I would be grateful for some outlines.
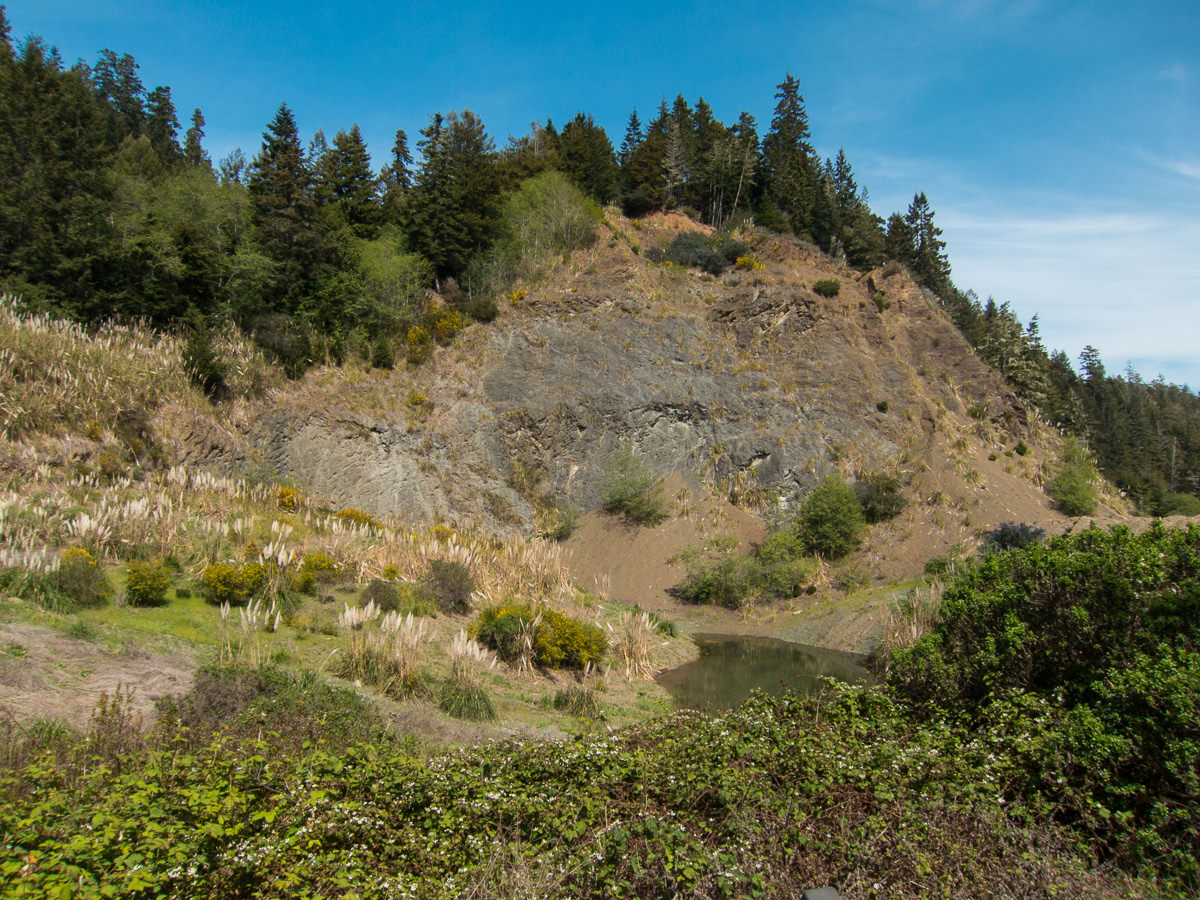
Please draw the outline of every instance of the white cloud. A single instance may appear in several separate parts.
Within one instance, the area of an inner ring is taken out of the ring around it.
[[[1073,360],[1085,344],[1097,347],[1111,371],[1121,371],[1129,360],[1148,379],[1161,372],[1169,381],[1200,387],[1200,258],[1194,249],[1200,245],[1200,221],[1152,212],[1101,212],[1036,216],[1009,212],[958,214],[947,208],[937,216],[945,234],[955,282],[963,289],[972,288],[981,296],[1009,302],[1024,322],[1037,313],[1045,343],[1053,349],[1064,349]]]
[[[1200,161],[1193,160],[1164,158],[1148,152],[1143,152],[1141,155],[1144,160],[1154,167],[1172,174],[1179,175],[1191,180],[1200,181]]]
[[[1160,78],[1182,85],[1187,83],[1190,79],[1190,73],[1188,68],[1183,62],[1177,62],[1158,73]]]

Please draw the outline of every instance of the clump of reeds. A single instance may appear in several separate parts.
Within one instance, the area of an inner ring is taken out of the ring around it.
[[[439,708],[457,718],[473,720],[493,720],[496,716],[494,708],[482,682],[480,670],[494,667],[496,659],[488,650],[467,636],[465,630],[460,630],[447,649],[451,659],[451,674],[443,688],[439,702]]]
[[[655,673],[650,661],[650,651],[656,632],[656,628],[648,612],[643,611],[639,613],[628,612],[622,613],[615,629],[609,623],[610,641],[614,658],[623,669],[627,678],[653,679]]]
[[[261,598],[256,598],[243,607],[238,607],[238,616],[235,623],[229,603],[223,603],[219,606],[222,635],[221,658],[223,662],[241,662],[255,669],[268,663],[269,656],[263,634],[277,632],[282,617],[274,602],[268,603]]]
[[[566,688],[557,692],[553,699],[553,705],[555,709],[577,718],[592,720],[604,719],[593,689],[589,687],[571,685]]]
[[[941,599],[944,588],[942,583],[936,579],[923,587],[918,586],[906,592],[888,608],[882,631],[877,658],[887,661],[894,652],[910,647],[935,628],[938,622]]]

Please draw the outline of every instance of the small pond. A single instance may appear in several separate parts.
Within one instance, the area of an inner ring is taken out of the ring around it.
[[[715,711],[733,708],[742,702],[756,689],[775,695],[790,690],[800,693],[813,692],[821,687],[821,678],[828,676],[850,683],[870,683],[873,679],[861,656],[769,638],[707,634],[693,635],[701,654],[697,660],[661,673],[656,680],[673,695],[679,707]]]

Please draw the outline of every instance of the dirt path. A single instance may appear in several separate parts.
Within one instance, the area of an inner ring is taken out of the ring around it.
[[[79,729],[85,729],[102,693],[113,697],[119,687],[134,687],[133,708],[142,715],[144,725],[148,726],[154,718],[154,702],[160,697],[185,693],[191,686],[197,661],[183,654],[155,654],[128,645],[120,651],[112,652],[93,642],[69,637],[55,630],[33,625],[7,623],[0,625],[0,713],[6,712],[20,721],[35,719],[59,719]]]

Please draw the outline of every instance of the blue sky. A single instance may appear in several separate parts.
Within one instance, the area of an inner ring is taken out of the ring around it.
[[[768,129],[777,85],[789,71],[801,82],[817,152],[832,157],[843,146],[877,214],[904,211],[916,191],[926,192],[944,233],[956,284],[1011,305],[1024,322],[1038,313],[1044,342],[1075,359],[1086,343],[1098,347],[1111,373],[1126,368],[1200,389],[1200,5],[1193,0],[1043,2],[1039,0],[951,0],[700,3],[675,0],[653,4],[478,3],[142,2],[14,0],[6,5],[15,38],[39,33],[70,63],[108,48],[135,56],[145,86],[169,85],[184,124],[197,105],[208,119],[206,145],[215,160],[239,146],[252,158],[279,103],[289,103],[305,136],[360,124],[377,166],[386,160],[396,128],[406,129],[413,147],[431,112],[469,108],[481,117],[498,146],[548,117],[561,124],[582,110],[593,115],[618,145],[631,109],[650,119],[661,99],[704,97],[727,124],[745,108]]]

